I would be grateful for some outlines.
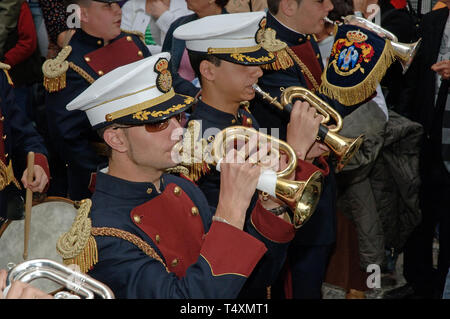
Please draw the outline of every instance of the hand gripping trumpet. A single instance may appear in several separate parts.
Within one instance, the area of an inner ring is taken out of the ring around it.
[[[319,127],[317,139],[323,142],[335,153],[337,160],[336,171],[341,171],[342,169],[352,157],[357,152],[363,141],[363,134],[356,138],[350,138],[341,136],[337,134],[342,128],[342,118],[338,112],[337,112],[326,103],[309,90],[298,86],[293,86],[283,90],[280,99],[281,103],[264,91],[255,83],[253,87],[258,95],[280,110],[290,114],[293,106],[291,101],[295,98],[299,98],[306,101],[312,106],[316,108],[324,117],[324,119]],[[332,116],[336,123],[336,128],[329,128],[322,124],[329,122]]]
[[[297,158],[294,150],[286,143],[280,140],[247,127],[243,126],[233,126],[225,129],[216,134],[214,139],[205,147],[204,142],[200,156],[201,155],[203,159],[200,164],[193,163],[191,156],[184,156],[190,153],[195,146],[190,141],[177,144],[174,149],[175,153],[180,154],[183,159],[180,165],[186,168],[190,171],[198,171],[198,165],[203,166],[205,162],[211,165],[215,165],[217,170],[220,171],[220,164],[229,149],[230,145],[234,146],[237,141],[247,142],[253,134],[258,134],[259,140],[263,139],[270,142],[272,146],[271,151],[279,158],[279,152],[274,145],[279,145],[280,150],[286,154],[289,162],[286,168],[278,172],[268,169],[263,170],[258,180],[257,189],[277,198],[285,204],[289,206],[293,213],[293,225],[296,229],[302,226],[311,216],[315,210],[322,191],[323,176],[320,171],[316,171],[310,175],[306,181],[292,181],[285,178],[295,172],[297,165]],[[191,121],[188,126],[188,130],[194,131],[197,124],[195,121]],[[194,138],[195,133],[185,135]],[[186,136],[183,140],[190,140]],[[193,176],[199,177],[198,173]]]
[[[5,289],[3,293],[5,298],[12,282],[17,280],[28,283],[36,279],[45,278],[62,285],[67,289],[75,293],[75,295],[66,291],[57,292],[54,296],[55,299],[81,299],[81,297],[88,299],[94,299],[95,295],[99,296],[104,299],[115,299],[114,295],[110,288],[89,276],[49,259],[35,259],[20,263],[9,270]]]
[[[324,19],[326,22],[337,25],[346,24],[350,24],[355,22],[374,32],[391,41],[391,44],[396,58],[402,66],[403,72],[404,75],[406,73],[414,58],[420,46],[421,42],[421,38],[417,41],[413,43],[403,43],[399,42],[397,36],[387,30],[376,24],[364,18],[353,15],[349,15],[345,17],[342,17],[344,23],[340,23],[336,21],[333,21],[326,17]]]

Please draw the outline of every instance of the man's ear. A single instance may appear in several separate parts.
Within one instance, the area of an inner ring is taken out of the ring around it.
[[[82,6],[81,5],[79,10],[80,17],[80,21],[84,23],[88,22],[89,18],[88,12],[87,11],[87,7]]]
[[[217,66],[216,66],[212,63],[211,62],[206,60],[202,60],[199,66],[199,70],[202,77],[207,80],[209,81],[213,81],[215,79],[217,70]]]
[[[127,151],[128,149],[128,141],[123,130],[119,128],[120,129],[115,129],[112,127],[110,127],[104,130],[103,137],[104,141],[114,150],[118,152],[123,153]]]
[[[295,0],[281,0],[279,6],[279,10],[280,10],[282,14],[286,15],[288,17],[292,17],[296,12],[299,5],[299,3]]]

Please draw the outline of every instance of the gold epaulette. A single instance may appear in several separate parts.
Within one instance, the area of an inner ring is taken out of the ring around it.
[[[262,68],[268,70],[275,70],[275,71],[288,69],[294,65],[294,61],[287,51],[288,45],[284,42],[276,38],[276,31],[270,28],[267,28],[264,33],[261,43],[262,47],[268,51],[273,53],[275,55],[276,59],[273,63],[261,65]]]
[[[207,156],[210,154],[208,141],[211,142],[211,140],[206,141],[204,138],[200,138],[201,134],[201,126],[200,122],[196,120],[193,120],[188,123],[187,129],[182,140],[174,146],[173,151],[176,154],[180,156],[180,165],[166,170],[167,173],[175,174],[177,173],[183,175],[194,182],[198,181],[203,175],[207,174],[210,170],[209,164],[212,160]]]
[[[72,50],[71,46],[68,45],[64,47],[54,59],[49,59],[44,62],[42,69],[44,76],[44,81],[43,85],[48,92],[54,92],[62,90],[66,87],[66,73],[69,67],[69,62],[65,60],[70,54]]]
[[[131,30],[127,30],[121,29],[121,31],[128,34],[132,34],[138,36],[143,43],[146,44],[145,41],[145,36],[142,32]]]
[[[81,201],[80,206],[77,212],[77,215],[69,231],[61,235],[57,243],[56,248],[59,255],[63,258],[63,262],[67,265],[75,264],[79,266],[81,271],[85,273],[95,265],[98,261],[98,254],[96,242],[94,238],[91,234],[92,225],[89,216],[92,203],[90,199],[85,199]]]

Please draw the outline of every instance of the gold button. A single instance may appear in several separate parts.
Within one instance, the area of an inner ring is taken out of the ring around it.
[[[92,61],[91,60],[89,57],[85,57],[85,61],[88,62]]]
[[[142,57],[143,56],[143,52],[139,50],[138,52],[138,56]]]
[[[146,192],[148,193],[146,194],[151,194],[153,190],[153,189],[149,187]]]
[[[130,41],[128,42],[132,41],[132,37],[131,36],[128,36],[126,37],[127,41]]]
[[[2,138],[4,139],[2,140],[6,140],[7,136],[6,134],[5,135],[4,134]]]
[[[6,159],[9,155],[7,152],[5,155],[5,157]]]
[[[172,268],[173,267],[177,266],[179,261],[178,260],[176,257],[171,263]]]
[[[160,235],[157,234],[155,237],[156,244],[157,242],[159,245],[160,241]]]
[[[236,120],[234,119],[230,122],[233,124],[237,123],[236,122]]]
[[[251,118],[247,118],[246,121],[246,122],[248,126],[252,126],[252,119]]]
[[[3,115],[0,119],[0,121],[4,121],[4,117]]]
[[[141,217],[137,215],[134,215],[133,218],[134,222],[138,224],[141,222]]]
[[[102,45],[102,41],[100,40],[98,40],[97,43],[98,45]]]
[[[104,72],[101,70],[99,70],[98,73],[98,75],[102,76],[103,74],[104,76]]]
[[[195,216],[199,215],[199,211],[197,207],[195,206],[191,208],[191,212],[193,216]]]
[[[176,186],[173,191],[176,196],[179,196],[181,193],[181,188],[177,186]]]
[[[105,117],[105,120],[109,122],[113,120],[113,118],[111,114],[107,114]]]

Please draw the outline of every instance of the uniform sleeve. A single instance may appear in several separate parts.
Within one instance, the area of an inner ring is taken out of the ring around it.
[[[247,278],[266,250],[263,244],[248,234],[232,226],[219,222],[213,222],[209,231],[204,238],[203,244],[197,261],[189,267],[183,277],[179,278],[173,273],[168,273],[164,265],[159,261],[148,256],[135,246],[127,241],[115,238],[96,237],[101,261],[88,274],[110,287],[118,298],[162,298],[166,299],[183,298],[206,299],[204,298],[225,299],[236,298]]]
[[[2,111],[11,128],[13,143],[13,152],[15,156],[24,157],[28,152],[32,151],[36,153],[40,153],[46,156],[48,155],[43,139],[35,129],[30,119],[26,115],[24,111],[15,103],[15,96],[11,86],[8,84],[6,76],[4,72],[0,72],[1,80],[1,98],[0,102],[2,107]]]

